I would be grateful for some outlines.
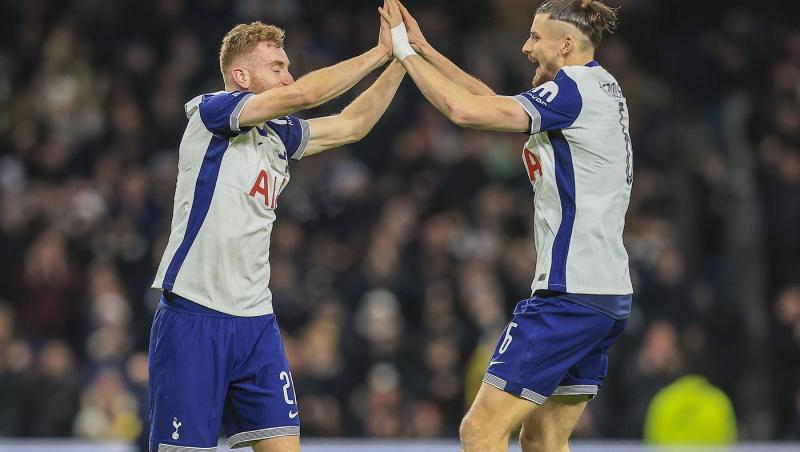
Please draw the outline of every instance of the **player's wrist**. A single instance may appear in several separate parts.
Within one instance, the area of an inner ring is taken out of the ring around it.
[[[416,43],[415,44],[415,49],[419,55],[424,57],[431,54],[432,53],[434,49],[433,48],[428,42],[423,40],[423,41]]]
[[[401,23],[391,29],[392,40],[393,44],[393,55],[400,61],[411,55],[418,55],[411,46],[408,39],[407,30],[404,23]]]
[[[378,66],[381,66],[385,64],[389,61],[394,58],[392,50],[387,50],[387,48],[381,44],[379,44],[368,51],[378,56]]]

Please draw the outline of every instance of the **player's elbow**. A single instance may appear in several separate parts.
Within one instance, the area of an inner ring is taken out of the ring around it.
[[[456,125],[460,127],[467,128],[474,128],[477,124],[477,120],[476,116],[469,111],[465,109],[456,109],[449,112],[449,117],[452,122]]]
[[[304,90],[296,89],[294,94],[296,99],[302,105],[302,109],[306,109],[315,107],[323,102],[322,95],[314,90]]]
[[[292,105],[294,111],[297,111],[311,108],[321,103],[321,96],[312,89],[303,89],[293,84],[282,88],[284,91],[284,96],[288,104]]]
[[[357,142],[362,140],[368,133],[369,129],[365,127],[360,127],[356,126],[351,129],[347,133],[345,137],[345,144],[349,144]]]
[[[469,127],[469,123],[468,116],[463,113],[464,112],[458,111],[451,111],[448,116],[451,121],[456,125],[460,127]]]
[[[446,98],[444,101],[446,109],[445,112],[449,119],[456,125],[460,127],[473,127],[475,119],[475,116],[470,109],[464,102],[450,101]]]
[[[372,127],[360,117],[351,114],[346,110],[339,115],[340,130],[342,134],[342,144],[349,144],[357,142],[363,139],[368,134]]]

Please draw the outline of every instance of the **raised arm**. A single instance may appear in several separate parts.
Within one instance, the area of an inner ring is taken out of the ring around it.
[[[430,63],[415,53],[409,44],[399,7],[396,0],[387,0],[385,8],[380,8],[380,12],[385,21],[392,27],[392,39],[395,56],[399,59],[422,93],[434,106],[456,124],[463,127],[501,131],[509,131],[526,132],[530,130],[530,120],[528,115],[519,103],[510,97],[492,95],[486,96],[476,95],[444,76]]]
[[[400,1],[398,3],[402,14],[403,20],[407,28],[409,42],[414,50],[447,78],[464,88],[472,94],[481,95],[493,95],[496,93],[483,82],[461,69],[450,60],[431,45],[424,36],[419,25],[416,20]]]
[[[290,85],[270,89],[254,96],[245,104],[239,117],[239,123],[241,127],[261,124],[265,121],[287,115],[322,104],[346,92],[365,76],[391,59],[391,40],[389,31],[382,20],[378,45],[366,52],[358,56],[331,66],[314,71],[302,77]]]
[[[374,83],[351,103],[340,114],[308,120],[311,138],[305,155],[311,155],[346,144],[358,141],[368,133],[387,109],[406,73],[402,65],[394,60]]]

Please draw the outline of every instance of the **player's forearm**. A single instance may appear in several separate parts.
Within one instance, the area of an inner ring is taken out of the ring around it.
[[[353,141],[360,140],[370,131],[385,112],[396,93],[406,73],[402,65],[398,61],[393,61],[376,81],[341,112],[340,116],[344,119],[353,123]]]
[[[310,108],[326,102],[342,94],[351,88],[366,75],[387,62],[390,58],[382,48],[377,46],[362,54],[332,66],[316,70],[302,77],[295,82],[296,88],[307,93],[307,104],[303,108]]]
[[[446,77],[458,84],[473,94],[478,95],[495,95],[494,91],[484,83],[466,72],[459,67],[428,43],[420,47],[418,54],[431,64]]]
[[[291,85],[270,89],[254,96],[245,104],[239,117],[240,126],[251,126],[261,124],[266,121],[303,110],[314,107],[342,94],[362,79],[365,75],[386,62],[390,58],[382,48],[376,47],[360,55],[332,66],[314,71],[302,77]]]
[[[413,55],[404,59],[402,64],[417,86],[430,103],[457,125],[469,126],[467,119],[469,117],[473,102],[469,101],[476,96],[443,75],[430,63],[418,55]]]

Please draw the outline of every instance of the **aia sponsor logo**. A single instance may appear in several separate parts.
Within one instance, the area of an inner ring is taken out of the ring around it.
[[[542,166],[539,158],[531,151],[526,146],[523,150],[523,160],[525,164],[529,179],[532,184],[536,183],[537,178],[542,176]]]
[[[250,196],[255,198],[262,197],[265,207],[272,209],[277,208],[277,200],[278,196],[286,186],[288,181],[287,177],[272,175],[265,170],[261,170],[257,176],[255,181],[249,193]]]

